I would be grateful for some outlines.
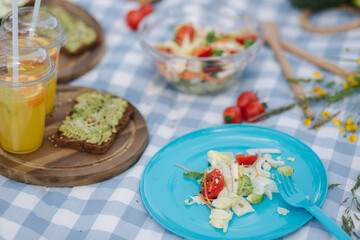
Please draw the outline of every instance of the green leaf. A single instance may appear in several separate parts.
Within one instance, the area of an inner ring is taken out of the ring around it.
[[[256,41],[257,40],[250,39],[246,39],[244,43],[245,49],[249,47],[255,43]]]
[[[287,78],[285,79],[289,82],[297,83],[301,82],[305,82],[307,83],[312,81],[312,79],[308,78],[310,79],[298,78]]]
[[[357,176],[357,180],[355,184],[351,190],[351,191],[354,196],[356,190],[360,187],[360,174]]]
[[[232,116],[228,116],[228,115],[224,117],[225,124],[226,123],[231,123],[232,119]]]
[[[352,221],[351,217],[345,217],[343,214],[342,219],[342,229],[348,233],[350,236],[352,229]]]
[[[329,191],[330,190],[333,189],[337,186],[342,185],[340,184],[332,184],[328,186]]]
[[[335,83],[335,81],[332,81],[328,83],[324,86],[326,86],[328,88],[332,87]]]
[[[269,108],[268,107],[267,103],[265,102],[263,102],[261,103],[264,108],[265,109]]]
[[[185,176],[183,177],[192,178],[198,178],[203,177],[204,173],[194,171],[192,172],[182,174]]]
[[[324,82],[324,78],[319,78],[321,79],[316,79],[315,81],[316,83],[320,83]]]
[[[224,50],[217,49],[211,52],[212,57],[213,56],[221,56],[224,51]]]
[[[215,42],[217,39],[215,31],[214,30],[209,32],[208,33],[206,37],[206,41],[209,43]]]
[[[348,201],[349,197],[347,197],[347,199],[346,197],[344,201],[343,199],[343,201],[340,205],[340,206],[344,204]]]

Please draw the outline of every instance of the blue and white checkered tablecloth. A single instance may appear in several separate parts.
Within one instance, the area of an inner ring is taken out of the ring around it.
[[[137,163],[125,172],[109,180],[92,185],[69,188],[52,188],[29,185],[15,181],[0,175],[0,239],[181,239],[165,229],[150,216],[143,206],[139,190],[141,175],[147,163],[156,152],[172,140],[196,129],[222,124],[222,112],[228,105],[233,105],[239,93],[246,90],[253,90],[257,92],[261,100],[268,102],[271,109],[293,100],[293,95],[271,50],[264,46],[253,61],[242,74],[240,84],[226,92],[210,96],[198,96],[181,93],[167,85],[155,68],[150,58],[142,51],[136,33],[129,30],[124,20],[125,14],[138,4],[117,0],[75,0],[74,2],[89,11],[102,25],[106,33],[106,52],[101,62],[91,71],[69,84],[101,89],[126,98],[138,108],[145,118],[149,128],[149,143],[143,155]],[[341,217],[347,205],[338,206],[349,195],[360,169],[360,140],[352,144],[330,122],[317,131],[310,130],[302,123],[303,117],[300,106],[289,111],[257,124],[279,130],[298,138],[312,148],[319,156],[323,162],[327,171],[329,184],[336,183],[343,184],[329,191],[321,209],[341,226]],[[318,35],[303,30],[299,24],[299,11],[294,9],[287,0],[272,0],[250,1],[227,0],[222,2],[250,12],[262,20],[273,20],[281,26],[281,38],[318,56],[360,57],[360,29],[334,35]],[[298,230],[282,239],[335,239],[317,220],[313,219]],[[352,15],[332,10],[320,15],[315,15],[312,20],[324,26],[343,22],[354,19]],[[319,69],[291,54],[287,54],[297,76],[306,78]],[[342,109],[340,118],[345,118],[357,106],[355,113],[359,113],[360,97],[355,95],[333,106],[329,110]],[[178,4],[190,4],[192,0],[164,0],[156,4],[156,10]],[[339,65],[353,71],[359,66],[354,62],[334,62]],[[321,71],[327,81],[342,81],[329,72]],[[317,115],[324,109],[324,105],[319,103],[312,105]],[[314,84],[302,84],[306,92],[310,92]],[[360,234],[359,222],[355,220],[355,231]],[[210,0],[202,1],[211,4]]]

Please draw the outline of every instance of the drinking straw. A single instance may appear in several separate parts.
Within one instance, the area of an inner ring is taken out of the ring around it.
[[[12,28],[13,48],[13,82],[18,82],[18,66],[17,64],[19,52],[18,51],[18,4],[17,0],[12,0],[12,13],[13,19],[12,24]]]
[[[39,10],[41,2],[41,0],[35,0],[35,2],[33,12],[31,26],[29,33],[29,39],[32,40],[33,40],[35,32],[37,21]]]

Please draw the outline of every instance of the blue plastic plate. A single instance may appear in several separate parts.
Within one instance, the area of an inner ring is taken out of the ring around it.
[[[209,221],[210,210],[204,205],[197,205],[187,206],[183,201],[200,190],[195,179],[188,179],[183,177],[184,170],[174,164],[178,163],[190,169],[202,172],[208,166],[206,153],[210,150],[238,152],[250,148],[276,148],[281,150],[281,155],[286,164],[294,167],[293,178],[297,184],[310,198],[316,205],[321,206],[326,196],[327,190],[327,176],[326,171],[319,157],[306,145],[292,136],[275,130],[262,127],[247,125],[224,125],[191,132],[171,142],[160,150],[149,162],[145,169],[141,180],[140,191],[144,205],[153,218],[166,228],[176,234],[189,239],[274,239],[290,233],[304,225],[312,216],[303,209],[294,208],[285,203],[278,193],[273,194],[273,200],[269,200],[266,196],[263,202],[258,205],[254,205],[255,212],[239,217],[234,214],[233,218],[230,222],[228,230],[225,234],[221,229],[217,229],[210,226]],[[287,208],[291,212],[285,216],[277,214],[277,206]],[[296,157],[294,162],[288,161],[287,157]]]

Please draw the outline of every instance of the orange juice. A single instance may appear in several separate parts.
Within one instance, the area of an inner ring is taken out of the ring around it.
[[[13,61],[12,50],[12,39],[0,40],[0,142],[3,149],[12,153],[23,154],[35,151],[41,146],[43,138],[45,123],[46,108],[48,92],[48,86],[51,81],[55,81],[56,77],[55,63],[50,57],[45,49],[38,42],[27,39],[19,39],[19,57]],[[18,77],[14,81],[14,66],[17,66],[18,72]]]
[[[56,92],[56,88],[57,78],[55,78],[51,80],[48,87],[48,93],[46,103],[46,114],[47,114],[51,113],[53,108],[55,97]],[[56,47],[48,48],[47,49],[51,58],[54,60],[56,69],[58,70],[58,60],[60,49],[60,47],[58,46],[54,46]],[[47,46],[51,44],[51,41],[45,38],[46,37],[35,36],[34,39],[35,40],[39,42],[45,46]]]
[[[43,138],[45,117],[47,86],[43,84],[39,84],[34,86],[7,89],[5,88],[1,89],[2,96],[0,100],[0,117],[1,121],[0,128],[0,141],[2,146],[6,151],[14,153],[28,153],[37,149],[41,146]],[[24,81],[30,79],[25,77]]]
[[[18,14],[18,18],[19,26],[18,24],[19,34],[21,38],[28,38],[32,32],[34,37],[33,39],[41,43],[48,51],[51,58],[55,61],[56,71],[58,68],[59,53],[61,48],[65,44],[66,40],[66,34],[59,21],[56,16],[44,8],[40,8],[39,13],[37,17],[37,23],[35,29],[32,22],[33,7],[24,7],[19,9]],[[1,23],[0,32],[0,38],[11,38],[12,34],[12,14],[10,11],[3,19]],[[49,82],[48,92],[46,102],[46,114],[51,113],[53,108],[56,90],[57,79],[55,78]]]

